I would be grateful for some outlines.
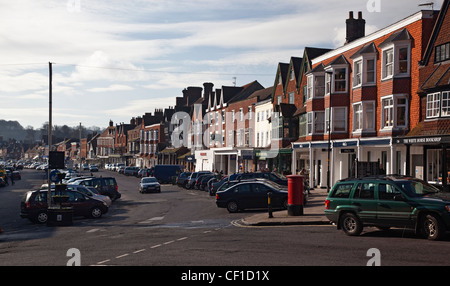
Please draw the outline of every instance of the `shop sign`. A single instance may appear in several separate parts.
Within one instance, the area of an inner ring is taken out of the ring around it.
[[[418,138],[408,138],[398,139],[397,138],[396,143],[401,144],[436,144],[441,143],[442,139],[442,137],[422,137]]]

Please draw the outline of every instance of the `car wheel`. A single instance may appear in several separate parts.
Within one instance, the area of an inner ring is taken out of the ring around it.
[[[94,207],[93,209],[92,207],[90,214],[91,218],[99,218],[101,217],[103,213],[101,209],[98,207]]]
[[[239,210],[238,205],[236,201],[231,201],[227,203],[227,210],[231,213],[235,213]]]
[[[284,199],[282,203],[282,207],[283,209],[287,209],[288,207],[288,199]]]
[[[46,223],[48,220],[48,214],[46,212],[42,211],[43,212],[39,212],[36,216],[34,221],[37,223],[42,224]]]
[[[445,232],[445,228],[439,218],[432,214],[428,214],[423,217],[421,227],[422,234],[428,239],[433,240],[437,240],[441,239]]]
[[[363,226],[361,222],[357,216],[355,214],[351,213],[345,213],[341,216],[340,225],[344,232],[348,235],[353,236],[357,236],[362,232]]]

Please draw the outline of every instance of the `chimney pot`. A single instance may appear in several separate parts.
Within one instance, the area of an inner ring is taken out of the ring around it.
[[[362,18],[362,13],[360,10],[358,13],[358,19],[354,19],[352,10],[349,13],[349,19],[346,20],[346,40],[345,44],[347,44],[357,39],[361,38],[365,36],[365,25],[366,21]]]

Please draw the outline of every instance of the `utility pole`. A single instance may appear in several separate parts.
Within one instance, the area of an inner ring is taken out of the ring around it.
[[[48,169],[47,167],[48,173],[47,181],[48,185],[48,190],[47,199],[48,207],[51,207],[52,203],[51,196],[51,189],[50,168],[50,155],[52,143],[52,64],[53,63],[49,62],[49,113],[48,134]]]

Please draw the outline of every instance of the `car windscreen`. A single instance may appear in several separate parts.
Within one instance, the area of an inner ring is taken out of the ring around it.
[[[426,183],[419,180],[409,180],[405,181],[401,181],[395,182],[397,186],[399,186],[401,189],[406,191],[409,195],[416,196],[425,196],[423,195],[438,193],[439,191],[438,189]]]
[[[151,183],[158,182],[156,178],[143,178],[142,181],[142,183]]]

